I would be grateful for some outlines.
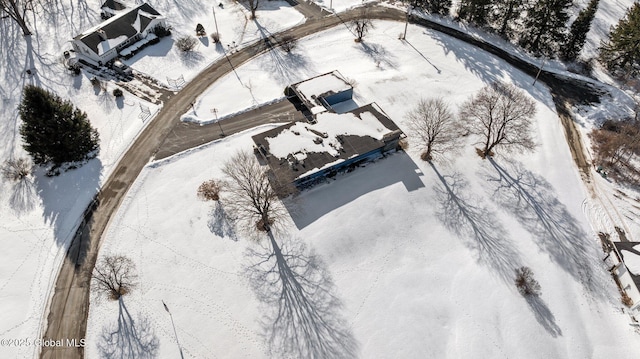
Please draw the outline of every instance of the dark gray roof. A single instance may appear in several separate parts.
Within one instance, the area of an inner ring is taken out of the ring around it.
[[[321,168],[330,163],[340,159],[347,160],[370,152],[381,148],[386,144],[382,141],[368,136],[348,135],[339,135],[338,138],[342,145],[342,151],[339,151],[339,155],[335,157],[327,152],[310,152],[306,153],[306,157],[301,164],[291,167],[286,159],[282,159],[270,154],[266,158],[269,166],[281,186],[291,183],[300,175],[315,168]],[[398,126],[375,106],[372,103],[348,112],[355,114],[358,118],[363,112],[368,112],[372,114],[388,129],[390,133],[400,132]],[[298,122],[292,122],[253,136],[251,137],[258,148],[264,148],[268,154],[269,154],[269,142],[266,138],[275,138],[282,132]],[[344,121],[349,121],[346,117]]]
[[[122,10],[126,8],[127,7],[123,4],[117,1],[113,0],[105,0],[101,7],[102,8],[108,8],[114,10]]]
[[[141,11],[156,16],[162,16],[157,11],[148,4],[145,3],[127,12],[116,16],[104,22],[102,26],[90,33],[85,35],[79,35],[76,39],[80,38],[80,40],[97,54],[99,53],[98,46],[103,40],[103,39],[97,30],[103,30],[107,39],[114,39],[120,36],[125,36],[128,38],[135,36],[138,32],[133,25],[138,17],[138,13]],[[141,14],[140,32],[143,32],[151,21],[147,16]]]

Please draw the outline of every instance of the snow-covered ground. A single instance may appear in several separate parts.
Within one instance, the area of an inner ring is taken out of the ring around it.
[[[588,195],[574,166],[548,90],[502,61],[448,37],[410,25],[408,43],[396,40],[401,23],[379,22],[362,44],[353,43],[353,36],[341,26],[304,39],[292,55],[270,52],[238,68],[237,72],[219,81],[198,101],[201,108],[219,107],[222,115],[280,97],[285,85],[334,69],[357,82],[354,90],[358,105],[374,101],[403,128],[405,113],[422,97],[443,96],[455,107],[486,84],[496,80],[509,81],[524,89],[538,103],[534,137],[539,146],[533,154],[498,156],[494,163],[477,157],[470,137],[451,166],[429,166],[412,152],[395,154],[301,193],[287,233],[278,235],[274,246],[266,237],[258,243],[238,235],[224,218],[224,208],[197,200],[196,189],[204,180],[221,177],[220,164],[238,149],[251,147],[251,136],[269,127],[260,127],[148,165],[137,180],[107,232],[100,256],[125,253],[136,262],[140,285],[120,302],[92,299],[87,336],[87,358],[100,358],[116,350],[151,353],[159,358],[190,357],[304,357],[286,344],[303,340],[296,348],[331,357],[402,358],[444,357],[455,358],[632,358],[640,349],[640,340],[621,310],[619,295],[602,262],[600,245],[583,212],[583,203]],[[543,289],[538,299],[524,300],[513,284],[514,269],[523,265],[531,267]],[[234,105],[209,99],[215,91],[237,99]],[[295,278],[301,286],[282,286]],[[249,79],[253,85],[250,89],[240,83]],[[293,322],[307,329],[294,329]]]
[[[45,324],[46,307],[62,259],[82,213],[119,158],[148,121],[139,119],[142,107],[147,107],[152,117],[160,107],[126,92],[123,99],[116,100],[111,93],[115,85],[108,82],[106,92],[94,88],[87,73],[74,77],[64,69],[61,52],[71,48],[70,39],[100,22],[100,0],[47,3],[45,8],[35,5],[36,15],[29,21],[34,35],[25,38],[10,19],[0,19],[0,140],[4,145],[0,147],[0,165],[7,159],[25,156],[18,130],[20,125],[17,109],[23,85],[34,84],[52,91],[88,113],[88,118],[100,133],[101,149],[99,157],[80,168],[53,178],[44,176],[44,171],[38,171],[27,181],[15,185],[0,177],[0,244],[3,248],[0,259],[0,308],[3,313],[0,322],[0,338],[37,338]],[[222,0],[224,8],[215,7],[218,24],[224,46],[235,41],[238,47],[255,40],[265,33],[273,33],[300,23],[304,18],[283,1],[265,1],[257,13],[257,21],[248,21],[249,12],[239,3]],[[189,58],[181,57],[173,47],[171,38],[165,38],[159,44],[149,47],[128,62],[136,70],[155,77],[162,82],[182,76],[187,82],[213,61],[222,56],[222,51],[205,38]],[[166,15],[174,30],[173,40],[182,34],[195,34],[196,23],[202,22],[209,34],[215,28],[211,4],[197,1],[165,1],[151,3],[160,12]],[[30,357],[38,348],[1,346],[0,353],[1,358]],[[134,1],[123,1],[129,7],[135,6]],[[144,87],[139,81],[133,81],[135,87]]]
[[[110,96],[114,84],[109,84],[106,92],[96,91],[89,81],[90,74],[73,77],[65,72],[61,59],[61,51],[70,48],[69,39],[100,21],[98,0],[77,3],[55,2],[37,10],[29,21],[36,34],[26,39],[9,19],[0,19],[0,139],[5,145],[0,148],[0,161],[25,155],[18,135],[19,121],[16,111],[24,84],[35,84],[56,92],[88,113],[93,124],[100,132],[102,150],[99,158],[78,169],[50,179],[39,170],[30,181],[15,185],[0,178],[0,243],[4,250],[0,257],[0,308],[4,313],[0,322],[0,338],[34,338],[44,326],[43,316],[59,264],[81,214],[117,160],[145,124],[138,116],[143,105],[153,113],[159,108],[126,92],[122,102]],[[486,58],[473,48],[446,47],[450,40],[436,33],[424,31],[435,39],[435,44],[450,56],[446,63],[436,63],[430,56],[418,57],[419,72],[400,61],[413,52],[426,54],[435,50],[413,42],[398,49],[397,34],[402,30],[398,27],[379,30],[376,39],[365,43],[369,48],[355,46],[346,35],[342,41],[349,46],[341,51],[327,51],[326,44],[313,45],[313,38],[304,42],[291,58],[279,62],[274,58],[285,55],[269,54],[274,60],[263,59],[266,69],[260,69],[255,60],[242,69],[250,69],[237,79],[229,78],[213,85],[225,90],[216,94],[223,100],[213,100],[211,95],[200,98],[201,110],[209,114],[212,107],[229,114],[278,97],[283,85],[339,66],[360,84],[356,89],[361,101],[377,101],[394,119],[400,119],[416,94],[416,86],[406,86],[407,81],[417,79],[416,73],[423,73],[424,93],[437,93],[457,102],[479,88],[482,82],[470,83],[454,73],[463,67],[485,82],[504,77],[513,77],[516,83],[523,86],[527,82],[496,60]],[[249,12],[236,2],[221,0],[224,8],[216,7],[216,15],[224,49],[235,43],[240,47],[267,33],[273,33],[303,21],[302,16],[280,1],[263,2],[256,22],[246,20]],[[185,58],[173,49],[171,39],[165,39],[128,61],[134,69],[152,76],[164,83],[182,76],[187,81],[222,54],[222,48],[213,45],[210,39],[202,39],[194,54]],[[167,15],[174,28],[174,37],[192,33],[199,21],[210,34],[215,27],[210,2],[162,0],[151,4],[160,12]],[[633,1],[601,2],[596,19],[598,27],[589,34],[590,49],[595,49],[600,38]],[[0,357],[25,357],[35,352],[36,348],[0,347]],[[362,4],[362,1],[336,0],[332,5],[337,11]],[[551,108],[548,97],[540,86],[530,93]],[[443,73],[438,77],[427,70],[435,66]],[[366,60],[345,63],[344,59],[355,56]],[[413,29],[410,35],[424,38],[422,31]],[[240,144],[223,142],[215,148],[228,145],[234,148]],[[376,95],[381,87],[386,88],[381,97]],[[320,5],[328,7],[326,0]],[[457,86],[461,80],[465,87]]]

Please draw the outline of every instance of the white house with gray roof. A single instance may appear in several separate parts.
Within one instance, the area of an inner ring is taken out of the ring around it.
[[[166,26],[166,19],[149,4],[145,3],[135,8],[118,14],[101,23],[101,24],[78,35],[74,38],[72,46],[77,54],[94,62],[99,65],[104,64],[118,56],[120,51],[129,46],[139,41],[148,37],[156,37],[151,31],[158,26]]]

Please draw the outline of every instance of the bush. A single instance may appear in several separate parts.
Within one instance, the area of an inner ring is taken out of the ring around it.
[[[6,160],[2,168],[2,174],[5,179],[15,181],[19,181],[25,178],[31,174],[32,166],[31,162],[26,158],[20,158],[16,159]]]
[[[112,93],[116,98],[125,96],[124,95],[122,89],[118,88],[115,88]]]
[[[219,33],[218,32],[214,32],[210,34],[210,36],[211,40],[215,43],[219,43],[221,38]]]
[[[51,162],[57,166],[65,162],[82,161],[94,157],[99,149],[99,139],[97,130],[91,126],[86,114],[77,108],[68,100],[63,100],[58,96],[48,91],[33,85],[26,85],[23,91],[23,98],[19,108],[19,113],[23,123],[19,129],[24,143],[24,147],[36,164],[45,164]],[[52,121],[55,117],[56,121]]]
[[[289,53],[297,47],[297,39],[294,37],[290,35],[286,35],[281,38],[279,42],[282,49],[284,52]]]
[[[534,279],[532,270],[528,267],[522,267],[516,269],[516,276],[515,283],[521,295],[526,296],[537,296],[540,294],[541,288],[538,282]]]
[[[621,300],[624,305],[628,307],[630,307],[633,305],[633,301],[628,295],[625,291],[621,291]]]
[[[202,200],[206,201],[210,200],[215,201],[219,201],[220,197],[221,183],[218,181],[213,179],[204,182],[200,185],[197,191],[197,196]]]
[[[68,70],[75,76],[80,75],[81,71],[81,68],[79,64],[77,63],[75,63],[68,66]]]
[[[196,36],[206,36],[206,32],[202,24],[198,23],[196,27]]]
[[[193,37],[189,36],[185,36],[178,38],[175,43],[178,49],[182,52],[188,52],[193,51],[193,50],[197,44],[197,39]]]
[[[172,35],[171,34],[171,32],[169,28],[166,28],[162,26],[157,26],[151,31],[159,38],[160,38]]]

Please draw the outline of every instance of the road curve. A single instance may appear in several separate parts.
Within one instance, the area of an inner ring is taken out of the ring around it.
[[[89,279],[97,258],[101,237],[111,218],[123,200],[126,193],[146,164],[156,155],[167,138],[177,126],[184,126],[180,121],[180,115],[187,112],[195,98],[214,82],[232,71],[236,67],[271,48],[277,41],[277,37],[288,35],[301,38],[363,16],[364,12],[359,8],[336,15],[309,19],[303,24],[256,42],[214,63],[197,76],[178,93],[167,100],[160,112],[135,140],[129,149],[122,157],[86,212],[83,221],[78,229],[60,269],[49,311],[47,328],[43,337],[54,340],[81,339],[85,337],[89,304]],[[543,70],[539,79],[550,87],[557,107],[565,109],[566,104],[582,99],[592,100],[597,98],[593,89],[585,82],[559,76]],[[501,58],[530,75],[535,75],[537,67],[499,48],[461,32],[427,20],[412,17],[411,22],[439,31],[479,47]],[[81,347],[56,346],[43,348],[39,356],[44,359],[68,359],[83,358],[85,350]],[[373,19],[405,21],[407,13],[394,9],[379,7],[369,7],[365,15]],[[580,140],[569,141],[573,153],[584,153]],[[589,164],[576,160],[579,168],[583,169]],[[562,121],[572,121],[567,115]]]

